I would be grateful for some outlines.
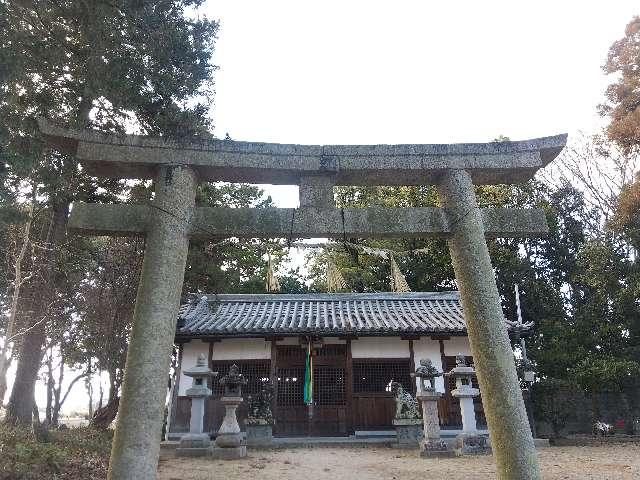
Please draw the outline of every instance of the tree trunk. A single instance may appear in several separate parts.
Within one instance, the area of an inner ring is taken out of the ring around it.
[[[92,376],[91,369],[91,359],[89,359],[88,367],[87,372],[88,377],[85,381],[85,384],[87,391],[89,399],[88,408],[88,414],[89,418],[93,418],[93,389],[91,381]]]
[[[0,349],[0,406],[4,403],[7,387],[7,371],[11,364],[12,354],[12,350],[10,346],[15,328],[15,322],[17,314],[18,302],[20,295],[22,285],[30,276],[24,278],[22,272],[22,263],[25,256],[29,241],[30,232],[33,219],[35,200],[37,190],[33,186],[33,194],[32,201],[29,207],[27,221],[25,225],[22,237],[22,244],[14,265],[14,274],[13,291],[11,299],[11,306],[3,343]]]
[[[48,358],[46,362],[47,368],[47,384],[46,382],[47,390],[46,400],[45,415],[45,422],[48,426],[52,424],[53,396],[53,393],[55,388],[53,376],[53,372],[52,357],[53,356],[52,347],[49,350]]]
[[[62,243],[65,237],[69,206],[67,201],[53,203],[52,219],[47,237],[43,276],[48,290],[44,293],[33,291],[28,297],[33,303],[35,314],[30,316],[31,327],[24,333],[21,346],[19,350],[16,377],[7,407],[6,421],[15,424],[30,425],[32,420],[32,411],[35,386],[42,359],[44,345],[46,338],[46,321],[47,311],[55,297],[54,279],[55,271],[55,251]]]
[[[114,399],[109,401],[106,406],[98,409],[96,411],[91,419],[90,424],[91,427],[100,429],[105,430],[109,427],[114,420],[118,412],[119,401],[119,397],[116,396]]]
[[[108,372],[110,381],[108,399],[107,403],[110,403],[115,400],[118,396],[120,384],[118,380],[117,373],[115,369]]]
[[[103,407],[103,401],[104,391],[101,379],[102,370],[99,370],[98,375],[99,381],[100,379],[99,386],[99,394],[98,409],[99,409]]]
[[[60,396],[61,396],[62,385],[64,377],[64,356],[61,355],[58,379],[57,386],[54,390],[54,405],[52,415],[52,423],[54,426],[58,426],[59,420],[59,414],[61,406]],[[62,344],[60,350],[62,353]]]
[[[34,405],[33,401],[36,382],[42,359],[42,346],[45,341],[45,335],[43,322],[41,322],[24,337],[19,354],[16,375],[11,394],[7,407],[6,418],[6,422],[28,426],[32,421]]]

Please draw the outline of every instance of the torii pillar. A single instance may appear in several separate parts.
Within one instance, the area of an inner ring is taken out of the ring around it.
[[[112,448],[108,480],[130,479],[154,479],[156,474],[165,404],[168,367],[167,361],[171,354],[189,244],[188,236],[194,212],[196,188],[196,174],[189,166],[169,166],[160,168],[155,183],[154,207],[146,237],[144,257],[134,313],[133,326],[127,356],[121,398]]]
[[[438,191],[441,202],[446,211],[452,230],[448,243],[467,327],[468,336],[483,400],[483,408],[490,430],[490,437],[498,468],[499,478],[524,480],[541,478],[536,451],[513,359],[513,355],[503,315],[500,297],[497,287],[471,178],[466,170],[450,170],[443,174],[438,184]]]
[[[102,177],[155,179],[155,199],[149,205],[106,205],[74,204],[69,228],[84,234],[115,235],[146,235],[146,247],[109,470],[109,480],[153,480],[156,476],[168,370],[190,236],[258,238],[375,237],[434,237],[447,238],[457,280],[500,479],[541,479],[534,445],[519,386],[485,237],[517,237],[542,235],[548,231],[542,209],[478,209],[472,185],[523,182],[556,157],[566,143],[566,135],[516,142],[494,142],[485,144],[338,146],[307,146],[224,141],[173,141],[152,137],[106,135],[90,131],[67,131],[41,120],[40,128],[50,145],[75,156],[90,174]],[[194,208],[197,180],[300,185],[299,209],[261,208]],[[443,208],[334,208],[333,185],[422,185],[437,184]]]

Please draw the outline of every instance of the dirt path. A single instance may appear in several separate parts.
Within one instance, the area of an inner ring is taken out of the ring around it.
[[[245,460],[224,462],[207,459],[194,459],[176,458],[172,452],[162,452],[158,480],[256,480],[354,480],[412,480],[419,478],[454,480],[466,480],[495,478],[495,465],[492,458],[487,456],[437,460],[424,460],[419,458],[416,452],[400,451],[389,448],[327,448],[318,447],[269,451],[252,451]],[[640,479],[640,445],[625,444],[602,447],[554,447],[539,450],[544,480],[589,480]]]

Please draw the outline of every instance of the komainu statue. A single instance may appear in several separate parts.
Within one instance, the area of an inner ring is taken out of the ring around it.
[[[402,385],[398,382],[391,382],[390,387],[391,391],[394,396],[396,404],[396,410],[395,419],[419,419],[421,416],[417,400],[408,392],[405,391]]]

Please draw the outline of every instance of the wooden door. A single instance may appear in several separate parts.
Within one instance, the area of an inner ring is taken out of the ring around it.
[[[410,375],[412,368],[410,358],[359,358],[353,360],[353,393],[352,424],[355,430],[390,430],[394,428],[392,422],[396,411],[395,401],[390,390],[390,383],[395,382],[401,383],[406,391],[411,391],[414,383]]]
[[[278,436],[334,436],[347,435],[348,431],[346,400],[346,374],[345,369],[346,349],[345,345],[325,345],[317,351],[314,360],[314,395],[312,407],[305,405],[303,399],[305,367],[305,350],[298,345],[277,347],[277,399],[275,411],[276,422],[273,433]]]

